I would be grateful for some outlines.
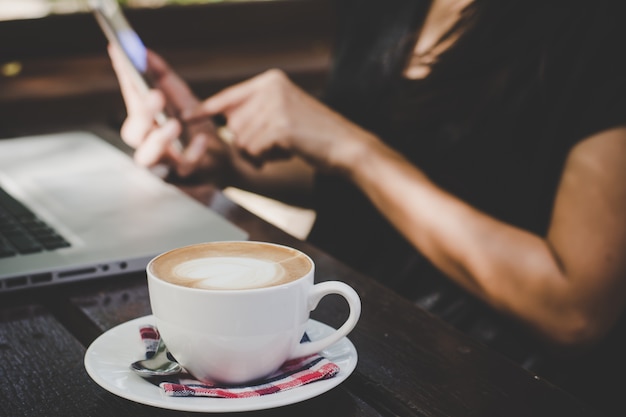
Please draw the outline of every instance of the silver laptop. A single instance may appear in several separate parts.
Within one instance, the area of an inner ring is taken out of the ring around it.
[[[199,242],[247,239],[247,234],[211,210],[146,170],[135,165],[129,156],[93,133],[78,131],[0,140],[0,292],[4,292],[143,270],[152,257],[170,249]]]

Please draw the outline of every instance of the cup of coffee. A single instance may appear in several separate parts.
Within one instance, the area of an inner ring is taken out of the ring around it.
[[[203,381],[233,384],[240,384],[260,379],[273,373],[287,360],[318,353],[347,335],[355,326],[360,316],[361,306],[358,294],[347,284],[335,280],[314,284],[314,264],[311,258],[302,252],[293,248],[265,242],[245,241],[225,241],[198,244],[175,249],[155,257],[147,266],[149,297],[157,328],[170,352],[193,376]],[[345,298],[350,308],[349,316],[341,327],[331,334],[319,340],[301,343],[310,312],[316,308],[319,301],[328,294],[339,294]]]

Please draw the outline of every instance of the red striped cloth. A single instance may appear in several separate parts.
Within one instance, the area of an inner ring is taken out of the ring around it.
[[[140,327],[140,336],[145,348],[145,353],[146,359],[150,359],[156,354],[158,347],[160,339],[160,335],[156,327],[149,325],[144,326]]]
[[[167,396],[179,397],[188,396],[222,398],[242,398],[253,397],[271,394],[288,390],[317,381],[331,378],[337,374],[340,369],[337,365],[320,355],[317,354],[288,361],[276,372],[263,380],[248,385],[238,386],[213,385],[196,380],[193,376],[185,372],[167,377],[149,378],[150,382],[161,387]],[[146,355],[155,354],[151,350],[159,340],[159,333],[154,326],[147,325],[140,328],[140,334],[146,348]]]

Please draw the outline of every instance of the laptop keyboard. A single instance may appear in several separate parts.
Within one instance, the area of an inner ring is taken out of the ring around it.
[[[71,246],[66,240],[52,228],[37,216],[18,200],[14,198],[0,187],[0,258],[57,249]]]

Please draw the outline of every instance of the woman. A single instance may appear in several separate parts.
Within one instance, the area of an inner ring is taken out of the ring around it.
[[[341,22],[333,69],[324,104],[301,91],[280,71],[272,70],[227,89],[200,103],[163,61],[151,53],[150,66],[160,83],[146,99],[136,94],[114,51],[110,50],[128,107],[128,118],[121,129],[124,140],[137,148],[136,161],[147,166],[166,161],[182,176],[217,174],[222,185],[234,185],[270,194],[288,190],[287,195],[310,190],[317,218],[309,239],[320,248],[381,281],[478,338],[520,361],[531,359],[535,340],[560,352],[583,352],[598,346],[617,325],[626,302],[626,187],[621,183],[626,176],[626,68],[618,58],[626,40],[620,22],[623,6],[611,1],[481,0],[385,1],[344,1],[338,6]],[[188,148],[181,154],[169,145],[182,131],[182,122],[222,114],[233,137],[229,143],[219,140],[212,126],[190,127]],[[168,103],[182,116],[159,128],[151,117]],[[531,331],[536,337],[528,338],[518,326]]]

